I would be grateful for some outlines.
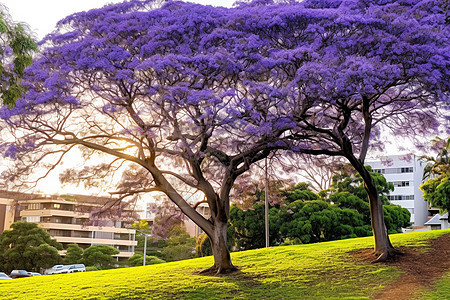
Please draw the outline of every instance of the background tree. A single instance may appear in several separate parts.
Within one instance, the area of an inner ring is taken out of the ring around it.
[[[265,209],[264,202],[261,202],[259,200],[254,202],[253,208],[245,210],[240,209],[237,205],[232,204],[230,211],[230,227],[229,232],[230,242],[240,250],[247,249],[253,249],[265,247]],[[270,245],[273,246],[278,245],[280,241],[279,227],[274,224],[273,214],[278,210],[272,206],[269,210],[269,237]]]
[[[74,264],[81,263],[83,258],[83,254],[84,250],[77,244],[69,244],[66,250],[66,254],[63,260],[64,264]]]
[[[143,253],[135,253],[133,256],[128,259],[128,264],[130,267],[143,266],[143,263],[144,257]],[[147,254],[146,259],[146,265],[148,265],[164,263],[165,261],[155,256],[148,256]]]
[[[28,25],[14,22],[9,14],[7,9],[4,5],[0,4],[0,73],[1,77],[0,84],[0,96],[4,104],[12,106],[24,90],[24,88],[21,84],[21,80],[24,74],[24,69],[31,64],[33,53],[37,51],[37,47],[31,35]]]
[[[117,261],[113,256],[120,253],[120,251],[113,247],[106,245],[93,245],[86,249],[83,254],[83,261],[86,266],[93,266],[99,269],[107,269],[112,268]]]
[[[428,163],[424,169],[424,179],[431,176],[425,183],[420,186],[420,189],[424,192],[423,196],[425,200],[430,202],[432,206],[442,209],[441,212],[450,212],[450,161],[449,157],[450,145],[450,136],[447,140],[438,138],[433,141],[434,148],[441,148],[436,158],[428,156],[424,156],[421,158],[428,161]]]
[[[342,208],[354,209],[362,215],[364,226],[370,226],[370,208],[368,200],[367,192],[364,186],[364,182],[359,174],[354,169],[348,168],[346,170],[333,176],[333,182],[328,190],[320,192],[319,195],[328,202],[332,203]],[[387,231],[390,233],[398,233],[402,232],[401,228],[405,228],[410,226],[410,214],[408,210],[397,205],[390,204],[387,195],[394,190],[393,184],[387,181],[383,175],[372,171],[371,166],[366,166],[366,168],[375,182],[379,198],[382,202]]]
[[[11,225],[12,230],[5,230],[0,236],[0,268],[6,272],[9,272],[14,269],[24,269],[30,271],[39,272],[41,268],[48,268],[60,262],[61,258],[58,253],[58,250],[62,250],[61,244],[50,238],[49,234],[34,223],[22,222],[16,222]]]
[[[449,107],[449,54],[448,50],[450,30],[445,20],[444,0],[420,1],[328,1],[312,0],[288,5],[257,1],[239,9],[227,25],[235,30],[234,35],[242,37],[241,46],[238,51],[246,65],[243,84],[250,95],[265,95],[266,102],[277,103],[276,111],[292,129],[285,137],[293,142],[285,141],[287,148],[305,154],[343,157],[353,166],[363,179],[369,200],[371,223],[375,241],[374,251],[379,262],[396,253],[390,242],[384,219],[384,213],[375,182],[363,165],[370,149],[382,149],[381,130],[387,130],[391,136],[403,136],[419,143],[418,137],[433,135],[440,132],[440,121],[447,122],[439,108]],[[272,128],[278,128],[274,121]]]
[[[208,256],[212,255],[212,250],[211,243],[207,235],[203,233],[198,236],[196,240],[196,245],[195,250],[198,257],[201,257]]]
[[[155,212],[155,218],[151,226],[152,237],[156,239],[167,240],[169,237],[171,230],[175,227],[184,226],[184,215],[180,209],[170,201],[162,201],[157,204],[157,208]]]
[[[353,171],[352,176],[345,171],[333,177],[333,182],[330,188],[317,194],[311,191],[307,184],[301,183],[278,192],[284,197],[283,203],[272,206],[269,213],[270,229],[270,241],[271,245],[308,243],[367,236],[372,234],[370,223],[370,212],[367,194],[360,176]],[[239,250],[264,247],[264,205],[255,200],[253,209],[243,210],[233,205],[230,211],[230,229],[234,235],[229,235]],[[393,189],[393,185],[387,182],[381,174],[375,173],[373,175],[380,191],[379,199],[384,199],[386,203],[383,208],[388,232],[393,233],[402,232],[402,228],[410,226],[410,214],[408,210],[396,205],[389,204],[386,195]]]
[[[182,226],[174,226],[171,230],[169,234],[169,238],[167,241],[165,246],[162,251],[162,256],[165,261],[174,261],[183,260],[195,257],[195,251],[196,239],[192,237],[186,232],[184,224]]]
[[[145,242],[145,234],[151,234],[152,231],[147,221],[143,219],[138,222],[136,222],[132,224],[132,228],[137,229],[136,235],[135,238],[137,242],[137,246],[135,247],[136,251],[143,251]],[[149,241],[148,237],[147,239],[147,246],[153,243],[153,241]]]

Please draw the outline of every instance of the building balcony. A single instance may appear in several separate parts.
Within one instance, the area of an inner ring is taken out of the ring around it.
[[[114,239],[90,238],[75,237],[55,236],[51,236],[57,241],[61,243],[71,243],[84,244],[95,245],[100,244],[118,246],[136,246],[138,241]]]
[[[19,213],[21,217],[32,216],[47,216],[45,217],[56,216],[69,217],[82,218],[89,219],[90,216],[89,213],[78,212],[74,211],[70,211],[54,209],[41,209],[37,210],[23,210]]]
[[[37,224],[42,228],[45,229],[72,230],[81,231],[93,232],[94,231],[106,232],[117,233],[122,233],[135,234],[135,229],[120,228],[112,227],[89,226],[80,225],[76,224],[52,223],[43,223],[41,222]]]

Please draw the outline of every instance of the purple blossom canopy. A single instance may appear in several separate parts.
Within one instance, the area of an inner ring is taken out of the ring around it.
[[[342,153],[341,137],[349,140],[355,152],[367,152],[368,145],[376,146],[381,126],[388,128],[401,136],[435,134],[442,124],[438,119],[443,115],[448,117],[449,97],[449,28],[443,0],[375,1],[310,0],[277,4],[270,1],[257,1],[241,4],[231,9],[172,1],[158,8],[154,2],[134,0],[68,16],[57,24],[59,29],[41,41],[42,52],[26,73],[27,94],[17,101],[13,109],[1,108],[0,116],[12,125],[24,130],[26,138],[41,146],[60,142],[59,138],[77,138],[104,146],[119,140],[139,146],[127,148],[127,155],[146,157],[148,146],[164,157],[180,156],[188,160],[209,153],[222,163],[230,162],[224,157],[231,157],[261,146],[267,150],[281,149],[317,151],[329,150],[329,154]],[[152,139],[149,143],[142,147],[143,139]]]

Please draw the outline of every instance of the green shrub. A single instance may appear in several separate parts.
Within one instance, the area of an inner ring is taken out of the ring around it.
[[[209,256],[213,254],[211,244],[211,242],[207,234],[203,233],[197,237],[196,244],[196,253],[198,257],[200,257]]]

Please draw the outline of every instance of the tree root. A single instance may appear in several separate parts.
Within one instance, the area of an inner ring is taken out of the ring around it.
[[[402,256],[406,254],[402,252],[401,251],[394,248],[391,248],[384,251],[382,251],[374,252],[374,255],[378,255],[378,257],[371,263],[375,263],[384,262],[395,257],[396,256]]]
[[[225,274],[230,274],[234,272],[238,271],[238,268],[234,266],[228,267],[230,268],[226,268],[220,267],[212,266],[208,268],[200,271],[199,274],[204,275],[208,275],[213,276]]]

